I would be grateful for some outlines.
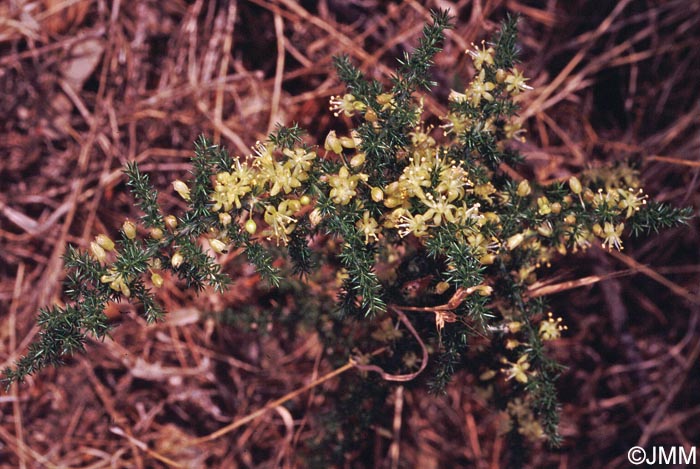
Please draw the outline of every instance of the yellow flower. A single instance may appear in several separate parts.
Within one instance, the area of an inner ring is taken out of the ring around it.
[[[522,129],[522,122],[509,122],[504,125],[504,130],[506,139],[516,139],[524,143],[526,140],[523,134],[525,134],[525,129]]]
[[[505,79],[505,83],[507,83],[506,90],[512,94],[512,95],[516,95],[525,90],[530,90],[533,88],[525,84],[526,79],[518,69],[514,67],[512,71]]]
[[[622,197],[617,207],[626,211],[625,218],[630,218],[635,212],[639,211],[641,206],[647,204],[647,195],[643,195],[643,190],[639,188],[636,192],[632,187],[626,190],[622,189],[618,189],[618,193]]]
[[[244,229],[251,235],[255,234],[257,230],[257,225],[255,221],[251,218],[246,221],[244,225]]]
[[[345,116],[349,117],[353,116],[355,112],[364,110],[367,107],[362,103],[358,101],[353,95],[348,93],[341,97],[339,96],[331,96],[329,109],[333,112],[334,116],[338,117],[342,112]]]
[[[378,241],[378,235],[381,230],[376,220],[372,217],[370,215],[369,211],[365,211],[363,214],[363,218],[356,223],[356,227],[364,234],[365,238],[365,243],[369,244],[371,239],[374,241]]]
[[[267,205],[265,208],[264,219],[270,228],[270,232],[276,239],[278,243],[281,242],[286,243],[288,238],[286,237],[294,230],[297,220],[290,216],[295,212],[290,205],[290,200],[283,200],[277,208],[273,205]]]
[[[454,165],[444,167],[440,172],[439,183],[435,189],[446,197],[449,202],[452,202],[459,198],[463,198],[465,194],[465,190],[466,186],[471,184],[468,178],[467,172],[461,167]]]
[[[221,212],[223,213],[219,213],[219,220],[221,224],[225,227],[231,224],[232,222],[232,218],[230,214],[225,212]]]
[[[363,152],[359,152],[352,157],[349,163],[353,168],[357,168],[363,165],[366,159],[366,154]]]
[[[404,237],[411,233],[417,237],[421,237],[427,235],[428,231],[427,231],[430,226],[426,222],[428,218],[421,214],[413,215],[407,212],[400,216],[399,222],[396,226],[399,230],[400,237]]]
[[[453,134],[458,135],[465,131],[470,126],[471,122],[469,118],[460,114],[449,113],[444,118],[447,122],[440,126],[443,130],[445,135]],[[461,102],[466,100],[466,95],[452,91],[449,98],[450,101]]]
[[[614,246],[618,251],[623,249],[622,242],[620,238],[624,229],[624,223],[619,223],[616,228],[611,222],[605,222],[602,232],[601,237],[604,237],[602,244],[605,248],[606,244],[609,250]]]
[[[487,49],[484,40],[481,44],[482,46],[480,50],[477,46],[472,43],[474,50],[469,49],[464,52],[468,53],[471,56],[475,67],[477,70],[481,70],[485,62],[490,65],[494,65],[494,59],[493,55],[495,51],[491,46]]]
[[[100,279],[100,283],[109,283],[111,289],[122,293],[126,297],[130,297],[131,292],[128,286],[124,277],[114,269],[110,269],[108,274],[102,275]]]
[[[457,207],[447,201],[449,200],[444,196],[440,196],[436,199],[430,194],[427,195],[423,202],[429,209],[422,215],[428,220],[432,219],[434,226],[441,226],[443,216],[448,223],[458,223],[455,214]]]
[[[385,111],[394,107],[394,95],[391,93],[383,93],[377,96],[376,100],[378,104],[382,105],[381,111]]]
[[[251,191],[255,176],[251,168],[245,165],[241,165],[240,161],[236,159],[236,164],[231,172],[222,172],[217,174],[213,193],[210,198],[214,202],[213,211],[218,211],[222,209],[226,212],[231,211],[234,205],[239,210],[242,205],[241,199]]]
[[[514,379],[519,382],[524,384],[528,382],[528,371],[530,367],[530,363],[528,361],[528,355],[524,354],[514,363],[509,362],[505,360],[503,361],[511,366],[504,370],[508,375],[507,380]]]
[[[582,190],[582,185],[580,181],[577,177],[573,176],[569,179],[568,183],[571,190],[574,194],[581,194]]]
[[[178,226],[178,222],[177,218],[173,215],[168,215],[163,219],[165,226],[171,230],[175,230]]]
[[[342,205],[347,205],[356,194],[356,190],[357,185],[360,180],[366,181],[368,177],[366,174],[360,173],[351,175],[347,167],[343,166],[340,169],[338,174],[328,176],[328,183],[331,188],[330,192],[330,196],[334,203]]]
[[[372,200],[378,203],[382,201],[384,198],[384,194],[381,188],[377,187],[372,187],[371,190],[371,196]]]
[[[537,199],[538,211],[539,215],[546,215],[552,213],[552,207],[549,200],[548,200],[546,196],[542,196]]]
[[[421,199],[426,198],[422,187],[430,187],[431,183],[431,172],[432,168],[429,161],[425,158],[421,157],[411,157],[408,164],[404,169],[399,179],[397,188],[404,189],[409,197],[417,197]],[[387,188],[387,193],[394,192]]]
[[[307,180],[306,174],[311,168],[312,162],[316,157],[316,153],[302,148],[297,148],[293,149],[283,149],[283,154],[289,158],[289,162],[293,173],[297,175],[302,180]],[[300,177],[301,172],[305,177]]]
[[[285,194],[289,194],[293,189],[301,186],[301,182],[300,175],[292,172],[290,166],[276,162],[275,167],[274,175],[271,179],[272,185],[269,195],[273,197],[283,191]],[[305,172],[302,177],[306,178]]]
[[[485,69],[482,69],[480,73],[472,81],[467,91],[467,94],[472,105],[479,106],[482,98],[488,101],[493,101],[494,97],[490,92],[495,88],[495,84],[490,82],[485,82]]]
[[[555,320],[552,313],[549,311],[547,319],[541,322],[539,329],[539,334],[542,339],[546,341],[551,340],[557,339],[561,337],[561,331],[565,330],[568,328],[560,323],[562,323],[562,318],[560,317]]]
[[[477,185],[474,189],[474,194],[478,197],[484,200],[491,202],[490,194],[491,195],[497,192],[496,188],[492,184],[490,181],[483,184]]]

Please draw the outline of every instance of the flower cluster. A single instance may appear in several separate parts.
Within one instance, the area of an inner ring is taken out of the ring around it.
[[[230,170],[217,173],[210,199],[213,204],[212,210],[219,213],[219,221],[223,228],[227,228],[235,217],[239,218],[246,231],[251,235],[257,233],[257,224],[253,217],[256,212],[262,212],[263,219],[268,227],[264,233],[278,243],[286,243],[297,222],[293,215],[310,202],[309,196],[303,193],[309,188],[304,184],[308,179],[316,156],[315,152],[303,147],[283,148],[279,159],[275,156],[276,148],[272,142],[260,143],[255,146],[254,153],[241,162],[241,158],[236,158]],[[224,234],[223,239],[216,239],[212,247],[217,252],[221,252],[227,241]],[[245,205],[245,217],[240,213]]]

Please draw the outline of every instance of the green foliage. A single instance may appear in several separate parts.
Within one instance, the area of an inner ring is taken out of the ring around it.
[[[143,215],[139,221],[148,234],[139,238],[136,224],[126,221],[116,245],[105,235],[96,236],[88,254],[69,246],[66,256],[66,306],[43,309],[39,314],[40,338],[4,377],[9,384],[47,366],[61,364],[62,357],[82,349],[88,335],[103,339],[110,327],[102,311],[111,300],[135,299],[150,322],[164,314],[152,293],[167,278],[177,277],[187,288],[225,290],[231,281],[217,261],[217,255],[239,247],[263,279],[277,288],[284,274],[273,265],[280,252],[286,250],[292,273],[306,278],[318,267],[309,239],[336,241],[323,255],[337,268],[341,283],[336,314],[313,314],[319,334],[330,350],[344,349],[344,360],[356,345],[367,353],[377,340],[391,352],[391,358],[374,357],[373,361],[405,373],[427,364],[430,389],[443,392],[453,374],[475,358],[488,370],[480,369],[482,383],[511,421],[513,441],[547,437],[552,444],[560,443],[555,381],[562,368],[547,356],[546,341],[558,339],[564,328],[541,299],[527,299],[527,289],[536,279],[538,268],[556,257],[587,249],[593,243],[620,250],[625,229],[638,234],[676,225],[688,219],[690,211],[646,200],[634,172],[624,167],[593,171],[545,186],[511,177],[500,164],[516,165],[522,158],[511,142],[523,139],[515,96],[530,88],[517,67],[517,18],[509,16],[493,40],[469,51],[476,72],[466,89],[450,93],[449,111],[440,129],[432,129],[424,120],[421,94],[435,86],[429,71],[451,20],[446,12],[436,12],[414,51],[403,56],[389,86],[366,78],[345,56],[333,61],[348,93],[331,99],[331,109],[352,119],[352,131],[345,136],[330,132],[322,146],[307,146],[299,126],[279,127],[247,157],[232,156],[203,137],[196,141],[190,180],[173,182],[173,189],[186,201],[186,210],[178,216],[161,214],[156,191],[134,162],[126,166],[127,183]],[[337,449],[340,454],[362,437],[380,401],[373,401],[351,426],[337,430],[346,437]],[[338,410],[353,412],[375,388],[388,390],[376,376],[353,386]],[[416,334],[390,326],[397,310],[415,324]],[[419,346],[436,351],[429,365],[415,357]],[[512,386],[494,386],[497,379]],[[473,342],[488,343],[471,350]]]

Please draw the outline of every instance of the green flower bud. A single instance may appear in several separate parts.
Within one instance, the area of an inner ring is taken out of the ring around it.
[[[582,190],[582,185],[578,178],[574,176],[572,176],[568,181],[571,191],[576,194],[580,194]]]
[[[178,221],[176,217],[172,215],[169,215],[164,218],[164,222],[165,224],[171,231],[176,229],[178,225]]]
[[[90,243],[90,248],[92,255],[98,262],[103,263],[106,259],[106,253],[104,249],[95,241],[94,241]]]
[[[248,219],[245,223],[244,227],[247,232],[251,235],[255,234],[257,230],[257,226],[256,222],[252,219]]]
[[[524,197],[528,196],[531,192],[531,188],[528,181],[529,180],[523,179],[519,184],[516,192],[519,197]]]
[[[183,255],[178,251],[173,254],[173,255],[171,259],[171,264],[173,268],[178,268],[183,263],[184,259]]]
[[[108,236],[104,234],[99,234],[95,239],[96,243],[103,248],[104,248],[104,250],[108,252],[113,251],[115,247],[114,243]]]
[[[172,184],[175,191],[186,201],[190,201],[190,192],[189,188],[187,184],[180,180],[175,180]]]
[[[136,235],[136,227],[134,223],[129,220],[127,220],[123,223],[122,228],[122,230],[124,234],[127,238],[131,240],[135,239]]]
[[[153,273],[151,276],[151,280],[154,286],[154,287],[159,288],[164,284],[164,280],[162,276],[161,275],[157,273]]]

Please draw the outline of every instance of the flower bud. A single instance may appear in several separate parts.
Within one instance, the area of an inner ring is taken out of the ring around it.
[[[379,95],[378,95],[376,99],[378,103],[382,105],[386,105],[390,104],[394,97],[395,96],[391,93],[383,93]]]
[[[492,294],[493,290],[492,286],[486,285],[480,285],[476,287],[475,291],[481,296],[489,296]]]
[[[568,181],[571,191],[576,194],[580,194],[582,190],[582,185],[578,178],[574,176],[572,176]]]
[[[371,108],[368,108],[365,113],[364,117],[368,122],[373,123],[377,121],[378,120],[378,116],[376,112]]]
[[[500,68],[496,70],[496,76],[495,76],[497,83],[504,83],[507,76],[507,72],[503,69]]]
[[[308,195],[304,194],[306,195],[302,195],[299,200],[300,204],[303,206],[309,205],[311,203],[311,199]]]
[[[519,184],[516,192],[519,197],[524,197],[528,196],[531,192],[531,188],[528,181],[529,180],[523,179]]]
[[[524,236],[522,233],[518,233],[508,238],[506,242],[506,247],[509,251],[514,249],[521,244],[524,240]]]
[[[373,201],[377,202],[377,203],[382,201],[384,197],[384,194],[381,188],[377,187],[372,187],[371,190],[371,197]]]
[[[189,188],[186,183],[180,180],[175,180],[172,184],[174,189],[184,200],[189,201],[190,199],[190,192]]]
[[[355,168],[356,168],[364,164],[366,155],[364,155],[366,154],[361,152],[352,157],[350,161],[350,165]]]
[[[551,224],[547,222],[542,224],[537,227],[537,231],[541,236],[546,237],[551,237],[553,233],[553,230]]]
[[[287,204],[287,208],[292,212],[296,212],[301,209],[301,205],[302,205],[300,201],[295,199],[288,199]]]
[[[559,202],[555,202],[551,204],[551,212],[554,214],[559,214],[561,211],[562,207],[560,203]]]
[[[123,223],[122,228],[122,230],[124,234],[127,238],[131,240],[135,239],[136,235],[136,227],[134,223],[129,220],[127,220]]]
[[[592,228],[592,232],[597,236],[601,236],[602,232],[603,234],[603,229],[600,224],[596,223],[597,224],[594,224]]]
[[[309,216],[309,220],[312,226],[316,226],[322,222],[323,218],[319,210],[320,209],[316,208],[310,212]]]
[[[388,208],[395,208],[401,205],[402,205],[403,201],[400,199],[396,197],[389,197],[384,200],[384,205]]]
[[[156,273],[152,273],[151,278],[152,284],[153,282],[154,287],[159,288],[164,284],[164,280],[162,276],[160,274]]]
[[[505,347],[509,350],[513,350],[519,346],[522,345],[521,342],[516,339],[507,339]]]
[[[337,154],[341,154],[343,150],[343,147],[341,143],[340,139],[338,139],[334,130],[333,130],[328,133],[324,143],[324,148],[328,151],[332,151]]]
[[[171,264],[173,268],[178,268],[183,263],[184,259],[183,255],[178,251],[173,254],[173,255],[171,259]]]
[[[506,325],[511,333],[515,333],[519,332],[522,326],[522,323],[515,321],[511,322]]]
[[[247,232],[251,235],[255,234],[257,230],[257,226],[256,222],[252,219],[248,219],[245,223],[244,227]]]
[[[99,245],[98,242],[94,241],[90,243],[90,249],[93,256],[97,261],[101,263],[105,261],[106,259],[106,253],[102,246]]]
[[[443,281],[442,281],[437,284],[435,288],[435,292],[439,295],[441,295],[447,291],[450,287],[450,283]]]
[[[353,138],[345,136],[341,137],[340,136],[340,141],[341,145],[345,148],[351,149],[356,147],[356,144]]]
[[[171,230],[172,231],[176,229],[178,225],[178,221],[176,217],[172,215],[169,215],[164,218],[164,222],[167,228]]]
[[[210,238],[209,243],[213,251],[217,253],[217,254],[221,254],[227,252],[227,244],[222,241],[218,239],[211,239]]]
[[[232,222],[232,218],[230,214],[228,213],[223,212],[219,213],[219,219],[220,223],[224,226],[229,226]]]
[[[150,230],[150,235],[152,239],[156,240],[160,240],[162,239],[164,234],[162,229],[155,227]]]
[[[484,265],[491,265],[495,262],[496,258],[496,255],[492,253],[487,253],[479,258],[479,262]]]
[[[576,223],[576,216],[572,214],[568,214],[564,219],[564,222],[569,225],[572,225]]]
[[[109,252],[114,250],[115,246],[114,243],[108,236],[104,234],[99,234],[95,239],[96,243],[101,246],[104,250]]]

